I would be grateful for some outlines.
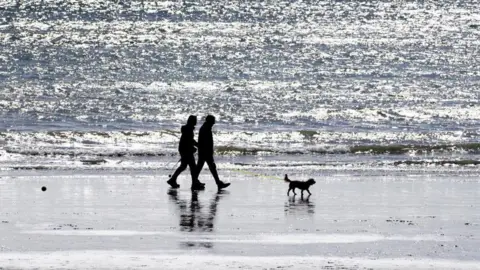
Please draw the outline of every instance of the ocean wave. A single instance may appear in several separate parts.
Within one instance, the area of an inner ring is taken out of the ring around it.
[[[388,161],[366,161],[360,160],[357,162],[294,162],[256,163],[245,163],[237,162],[232,165],[242,168],[285,168],[300,167],[304,168],[313,167],[322,167],[326,168],[339,167],[384,167],[393,166],[397,167],[412,166],[422,167],[427,166],[475,166],[480,165],[480,160],[467,159],[437,160],[426,159],[422,160],[410,160]]]
[[[360,153],[383,154],[397,154],[418,153],[435,152],[433,151],[446,152],[455,152],[464,151],[472,153],[479,153],[480,147],[480,143],[460,143],[456,144],[418,145],[400,145],[402,144],[394,145],[360,145],[354,146],[350,148],[350,153]]]
[[[106,151],[102,151],[102,148],[95,151],[78,150],[58,149],[29,150],[23,149],[10,149],[6,148],[4,152],[11,154],[17,154],[29,156],[68,156],[72,157],[79,156],[87,156],[110,157],[124,157],[129,156],[136,157],[148,157],[161,156],[172,155],[172,153],[158,152],[154,151],[140,150],[142,151],[128,150]]]
[[[474,143],[469,144],[445,145],[373,145],[345,146],[346,150],[335,148],[318,148],[318,147],[293,150],[272,147],[268,148],[243,147],[231,146],[222,146],[216,147],[215,154],[221,156],[242,156],[275,155],[306,155],[310,154],[319,155],[344,155],[348,154],[355,155],[402,155],[459,153],[470,154],[480,154],[480,144]],[[75,149],[51,149],[47,147],[40,149],[26,149],[5,147],[4,152],[10,154],[16,154],[30,156],[68,156],[72,157],[81,156],[114,157],[142,157],[169,156],[176,155],[176,148],[173,144],[163,149],[152,150],[147,146],[142,149],[111,149],[99,147],[95,149],[85,149],[81,148]]]
[[[396,155],[421,153],[446,152],[466,152],[474,154],[480,153],[480,143],[462,143],[458,144],[423,145],[399,145],[395,144],[391,145],[365,145],[345,146],[346,149],[338,148],[306,148],[302,150],[285,150],[270,148],[256,148],[227,146],[221,146],[216,149],[217,154],[220,154],[255,155],[265,153],[271,153],[292,155],[299,154],[361,154],[384,155]]]
[[[269,132],[263,131],[223,131],[214,133],[216,154],[222,156],[292,155],[312,154],[317,155],[414,155],[421,154],[438,155],[451,153],[462,154],[480,154],[480,143],[472,141],[470,137],[465,137],[463,141],[461,135],[450,132],[412,133],[407,134],[400,132],[373,132],[323,131],[301,130],[296,131],[286,130]],[[0,148],[4,153],[28,156],[65,156],[76,157],[80,156],[113,157],[143,156],[148,157],[176,155],[180,133],[174,130],[166,129],[155,131],[60,131],[28,132],[12,131],[0,132]]]
[[[395,166],[408,165],[417,165],[432,166],[430,165],[439,166],[450,166],[454,165],[459,166],[475,166],[480,165],[480,160],[474,160],[469,159],[465,160],[434,160],[436,161],[428,160],[413,160],[397,161],[393,163]]]
[[[283,173],[287,170],[291,172],[319,171],[328,172],[336,172],[355,171],[362,172],[367,171],[409,171],[414,172],[419,171],[424,172],[433,171],[437,172],[442,171],[465,172],[469,171],[478,173],[480,166],[480,160],[467,159],[447,160],[410,160],[388,161],[367,161],[359,159],[358,161],[326,162],[273,162],[253,161],[244,163],[238,162],[230,163],[224,160],[217,162],[218,167],[224,174],[229,172],[238,173],[245,175],[279,180],[283,179]],[[148,162],[136,160],[128,160],[93,159],[89,160],[81,160],[61,162],[52,162],[52,160],[37,161],[24,161],[20,166],[18,163],[12,164],[7,164],[0,162],[0,171],[75,171],[79,170],[86,171],[92,170],[97,171],[155,171],[162,172],[165,176],[172,172],[178,163],[174,161],[168,162]]]

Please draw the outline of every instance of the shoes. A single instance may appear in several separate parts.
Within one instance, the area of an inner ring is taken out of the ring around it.
[[[219,182],[218,184],[217,182],[218,190],[220,190],[226,188],[231,185],[230,184],[230,183]]]
[[[194,190],[204,190],[205,188],[204,184],[203,184],[199,182],[196,182],[192,184],[191,188],[192,192]]]
[[[179,188],[180,186],[181,185],[177,184],[175,180],[171,178],[166,182],[172,187],[170,188]]]

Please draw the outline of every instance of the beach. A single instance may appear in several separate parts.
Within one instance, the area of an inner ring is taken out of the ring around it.
[[[288,183],[283,182],[280,170],[220,170],[221,178],[233,184],[227,190],[218,192],[207,169],[200,177],[207,185],[205,191],[191,192],[189,188],[189,176],[186,172],[179,177],[180,189],[173,190],[165,183],[167,170],[119,171],[105,171],[93,170],[81,172],[59,171],[17,171],[3,172],[0,181],[2,188],[1,194],[0,233],[1,244],[0,267],[7,269],[182,269],[190,267],[201,269],[412,269],[480,269],[479,243],[480,217],[478,213],[480,189],[477,176],[469,174],[462,176],[449,173],[413,172],[381,173],[323,172],[319,170],[310,173],[318,182],[311,187],[312,196],[287,196]],[[289,178],[306,180],[306,176],[301,170],[292,170]]]
[[[0,269],[416,269],[480,269],[480,63],[480,22],[478,0],[400,1],[242,1],[232,0],[170,1],[0,0]],[[205,191],[191,192],[188,171],[179,177],[180,189],[171,191],[166,181],[178,166],[181,131],[191,114],[197,116],[197,125],[192,129],[196,140],[208,114],[217,120],[212,128],[216,163],[222,180],[232,185],[219,194],[206,166],[199,179],[207,184]],[[293,180],[315,179],[311,196],[287,196],[288,184],[283,181],[285,173]]]

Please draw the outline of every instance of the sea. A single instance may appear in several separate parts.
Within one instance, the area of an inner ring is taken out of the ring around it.
[[[264,1],[216,0],[181,1],[93,0],[0,0],[0,170],[140,170],[173,167],[179,157],[177,152],[180,130],[190,114],[199,116],[198,129],[208,114],[215,115],[214,138],[219,169],[276,168],[280,170],[301,170],[314,168],[342,172],[346,170],[392,172],[405,170],[478,174],[480,161],[480,17],[478,0],[358,1],[268,0]]]

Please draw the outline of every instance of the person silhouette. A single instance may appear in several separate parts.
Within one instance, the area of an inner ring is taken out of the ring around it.
[[[190,115],[187,121],[187,125],[182,126],[181,131],[182,135],[181,135],[178,149],[181,157],[180,161],[181,163],[177,169],[167,182],[172,188],[179,188],[180,186],[177,182],[177,178],[189,165],[192,179],[192,189],[199,190],[204,189],[204,184],[199,182],[196,176],[196,166],[195,162],[194,153],[198,150],[194,147],[198,145],[194,138],[194,130],[197,123],[197,117],[194,115]]]
[[[198,160],[196,173],[195,175],[197,180],[206,161],[208,165],[211,173],[214,178],[218,188],[220,190],[229,186],[231,184],[220,181],[216,168],[216,165],[213,158],[214,152],[214,146],[213,139],[212,128],[215,123],[215,117],[212,115],[208,115],[206,118],[204,123],[200,129],[198,137]]]
[[[179,222],[179,227],[180,231],[190,233],[212,233],[214,230],[214,226],[218,203],[225,195],[222,191],[217,192],[211,201],[207,212],[203,211],[204,207],[200,203],[198,199],[198,192],[194,191],[191,194],[191,200],[189,201],[179,198],[177,190],[173,189],[168,192],[170,200],[178,207],[178,210],[180,219]],[[199,245],[203,247],[209,248],[213,247],[212,243],[208,242],[200,242]],[[185,243],[188,247],[192,247],[196,246],[196,242],[188,241]]]

